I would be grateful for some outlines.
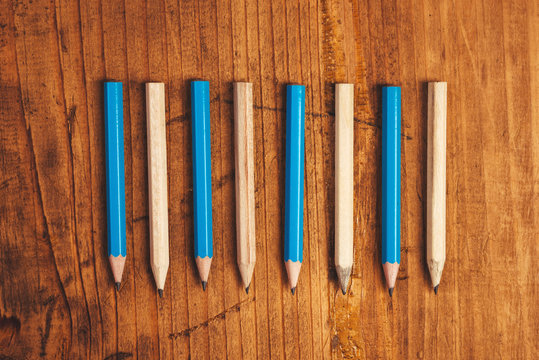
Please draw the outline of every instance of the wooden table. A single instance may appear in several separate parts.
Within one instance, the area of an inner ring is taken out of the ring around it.
[[[146,359],[159,358],[368,358],[472,358],[529,359],[537,357],[539,328],[538,283],[539,195],[539,5],[536,1],[335,1],[118,1],[22,0],[0,1],[0,359],[38,358]],[[149,264],[147,168],[144,81],[166,82],[171,263],[164,299],[158,298]],[[254,82],[256,158],[257,265],[249,296],[243,290],[236,265],[232,81]],[[447,260],[438,297],[433,294],[425,261],[426,132],[427,80],[448,81]],[[381,138],[380,85],[402,85],[402,263],[393,300],[387,295],[380,260],[380,185]],[[284,145],[285,84],[299,83],[307,85],[304,262],[296,297],[288,291],[283,263]],[[349,295],[341,296],[334,269],[334,116],[333,83],[355,82],[355,262]],[[106,79],[124,81],[125,140],[128,258],[121,291],[116,294],[106,254],[106,217],[102,83]],[[193,259],[192,179],[189,80],[205,79],[211,82],[214,259],[207,292],[201,290]]]

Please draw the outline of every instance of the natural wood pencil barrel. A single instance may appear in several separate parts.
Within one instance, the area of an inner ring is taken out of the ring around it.
[[[150,245],[150,260],[153,273],[160,296],[162,296],[169,265],[169,248],[168,215],[167,174],[166,133],[165,106],[165,87],[163,83],[146,83],[146,92],[147,132],[148,156],[149,211]]]
[[[256,259],[255,207],[254,144],[252,89],[252,83],[239,82],[234,84],[234,124],[235,146],[236,213],[237,245],[237,260],[244,287],[248,291],[255,265]]]
[[[428,86],[428,138],[427,171],[427,262],[435,292],[437,292],[446,258],[446,128],[447,106],[447,82],[430,82]]]
[[[336,84],[335,91],[335,117],[336,137],[335,172],[335,265],[341,289],[344,295],[346,292],[353,264],[353,212],[354,190],[354,165],[353,161],[354,147],[354,122],[353,118],[354,112],[354,84]]]

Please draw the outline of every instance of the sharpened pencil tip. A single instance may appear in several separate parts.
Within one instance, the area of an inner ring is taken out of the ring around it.
[[[293,287],[292,289],[291,287],[291,291],[292,295],[295,295],[296,287]]]
[[[158,293],[160,298],[163,298],[163,293],[164,293],[163,289],[158,289]]]
[[[392,297],[394,289],[395,288],[389,288],[389,291],[388,289],[390,297]]]
[[[202,286],[204,291],[206,291],[207,283],[207,281],[202,281]]]
[[[346,295],[346,289],[344,288],[341,289],[343,295]]]
[[[116,282],[115,284],[117,292],[118,291],[120,290],[121,283],[120,282]]]
[[[245,290],[246,294],[248,294],[249,293],[250,285],[246,287]]]
[[[434,288],[434,292],[436,296],[438,292],[438,290],[439,284],[438,286],[437,284]]]

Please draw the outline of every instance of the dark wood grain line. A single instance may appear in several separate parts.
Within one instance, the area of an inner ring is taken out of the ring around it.
[[[82,65],[82,79],[84,90],[84,96],[86,103],[86,109],[87,119],[86,126],[86,134],[89,140],[88,153],[88,157],[92,162],[94,150],[91,145],[90,114],[90,107],[89,109],[90,98],[87,80],[89,76],[87,70],[87,65],[84,51],[85,45],[83,34],[83,18],[81,4],[80,0],[77,2],[78,8],[79,31],[80,53]],[[102,303],[99,299],[101,299],[97,268],[98,260],[96,257],[95,244],[97,240],[95,227],[94,227],[96,219],[94,212],[95,208],[91,206],[90,215],[91,244],[92,242],[91,251],[94,267],[94,284],[96,289],[98,314],[100,321],[100,333],[101,342],[99,345],[101,357],[104,355],[104,347],[103,343],[104,335],[103,325],[104,319]],[[91,163],[90,166],[89,176],[90,190],[90,197],[89,201],[91,205],[94,204],[94,189],[95,179],[91,170]]]
[[[57,51],[58,61],[61,83],[61,93],[63,94],[64,106],[64,111],[66,118],[66,135],[68,146],[68,172],[72,197],[71,205],[73,210],[70,216],[73,228],[74,245],[76,254],[74,258],[77,271],[81,281],[82,297],[84,301],[85,309],[87,317],[88,331],[90,335],[88,338],[90,352],[92,352],[92,317],[84,283],[84,278],[81,266],[81,254],[79,244],[79,231],[76,219],[77,215],[77,197],[75,189],[75,172],[74,168],[75,164],[73,146],[73,128],[76,117],[76,105],[67,110],[67,98],[64,84],[65,82],[65,73],[63,69],[62,52],[68,52],[66,45],[62,45],[62,32],[59,28],[58,21],[59,16],[58,11],[59,7],[55,0],[54,23],[57,36]]]
[[[15,47],[15,61],[17,69],[17,78],[19,90],[19,94],[21,101],[21,111],[23,115],[29,154],[30,156],[30,175],[35,188],[35,199],[38,201],[34,205],[33,211],[41,215],[41,221],[44,231],[42,236],[46,242],[48,248],[52,254],[54,254],[53,246],[50,235],[49,227],[49,223],[45,214],[43,196],[39,179],[39,175],[36,156],[31,127],[29,123],[28,118],[30,112],[27,108],[29,100],[28,94],[23,95],[23,84],[21,78],[21,72],[18,52]],[[60,289],[64,303],[68,311],[70,322],[73,323],[72,311],[65,288],[62,285],[62,280],[56,257],[53,255],[54,269],[57,281],[57,285]],[[24,61],[27,62],[28,53],[26,45],[26,39],[23,35]],[[36,263],[38,282],[40,279],[41,271],[39,265],[39,260]],[[12,22],[16,25],[15,16],[15,9],[12,9]],[[39,247],[38,238],[36,235],[36,251]],[[25,34],[25,27],[23,22],[23,27],[21,33]],[[70,327],[71,335],[73,339],[73,331]],[[43,353],[43,345],[41,345],[41,353]],[[28,74],[26,74],[26,82],[28,79]]]

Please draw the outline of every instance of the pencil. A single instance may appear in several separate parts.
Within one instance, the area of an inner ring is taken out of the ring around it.
[[[104,82],[104,91],[105,136],[106,168],[107,225],[108,229],[108,250],[109,260],[117,291],[120,289],[121,281],[126,259],[126,234],[125,211],[125,185],[124,162],[123,117],[123,107],[122,82]]]
[[[169,265],[168,207],[167,188],[167,163],[165,105],[165,83],[146,83],[147,140],[148,146],[148,174],[149,196],[149,217],[150,239],[150,262],[160,298],[162,298]]]
[[[427,262],[435,294],[437,294],[446,256],[446,127],[447,105],[447,82],[429,82],[428,87],[428,135],[427,168]]]
[[[254,142],[252,92],[252,83],[240,82],[234,84],[234,107],[235,161],[236,173],[235,177],[236,193],[237,260],[239,269],[245,291],[248,293],[256,261],[255,205],[254,148]]]
[[[400,87],[384,87],[382,90],[382,121],[382,262],[386,280],[390,296],[392,296],[395,285],[400,262],[400,207],[401,203],[400,196],[400,181],[401,173],[400,169],[401,143],[401,91]]]
[[[353,154],[354,152],[354,121],[353,117],[354,113],[353,106],[354,88],[354,84],[336,84],[335,91],[335,113],[336,141],[335,164],[335,264],[341,290],[344,296],[346,294],[354,259],[353,248],[353,228],[354,174]]]
[[[194,253],[197,266],[203,289],[206,290],[213,255],[212,232],[211,153],[210,124],[209,81],[192,81],[191,86],[192,128],[193,176],[194,216]]]
[[[286,131],[285,206],[284,256],[285,266],[287,270],[289,283],[292,293],[294,295],[297,284],[303,258],[303,203],[304,181],[304,152],[305,96],[305,86],[299,85],[287,85]]]

